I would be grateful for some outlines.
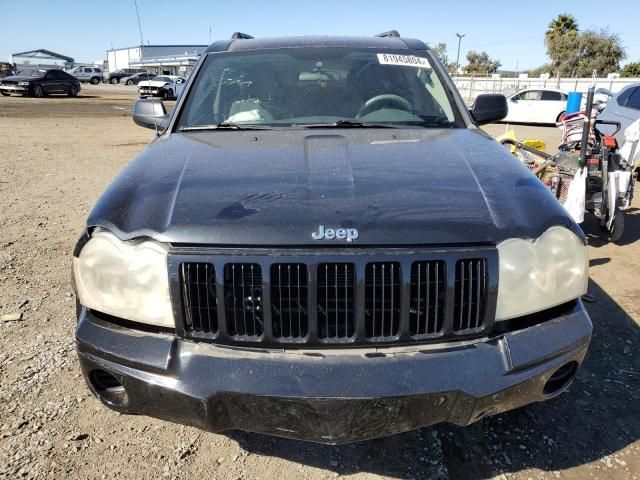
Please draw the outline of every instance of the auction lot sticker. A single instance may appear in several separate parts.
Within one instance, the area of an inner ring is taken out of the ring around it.
[[[408,66],[420,68],[430,68],[430,64],[426,58],[419,57],[411,55],[385,54],[379,53],[377,55],[380,64],[391,65]]]

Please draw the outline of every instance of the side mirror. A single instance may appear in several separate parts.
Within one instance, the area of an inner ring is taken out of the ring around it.
[[[501,120],[508,115],[508,107],[506,97],[500,94],[482,94],[476,98],[471,108],[470,112],[477,125],[481,125]]]
[[[146,128],[157,129],[164,129],[164,123],[167,118],[166,108],[161,100],[149,99],[142,99],[136,101],[133,106],[133,121],[138,125]]]

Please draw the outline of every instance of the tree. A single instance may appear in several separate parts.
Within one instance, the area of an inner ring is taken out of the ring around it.
[[[438,57],[441,62],[445,67],[447,66],[449,62],[446,43],[441,42],[434,45],[436,46],[432,48],[433,53]]]
[[[528,73],[529,77],[533,78],[538,77],[542,74],[546,73],[550,73],[552,70],[552,66],[549,64],[545,64],[529,71]]]
[[[595,71],[597,75],[602,76],[618,71],[620,62],[626,57],[625,50],[618,36],[605,30],[588,30],[575,34],[567,34],[553,37],[548,43],[547,50],[552,61],[553,73],[559,76],[588,77]]]
[[[469,51],[466,56],[468,63],[468,65],[464,67],[465,72],[469,74],[488,74],[495,73],[498,68],[502,65],[499,60],[491,59],[487,53],[483,51],[481,52]]]
[[[620,72],[621,77],[640,77],[640,61],[636,62],[632,62],[625,65]]]
[[[560,14],[548,24],[548,29],[545,35],[545,45],[549,45],[555,38],[566,35],[575,35],[578,31],[578,24],[576,18],[569,14],[566,13]]]

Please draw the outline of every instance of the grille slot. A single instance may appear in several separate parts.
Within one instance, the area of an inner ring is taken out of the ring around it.
[[[225,309],[227,330],[230,336],[245,337],[260,337],[264,331],[264,321],[262,299],[262,276],[260,264],[252,263],[232,263],[224,265],[224,287]]]
[[[317,298],[318,338],[337,341],[351,338],[355,335],[354,308],[355,286],[354,264],[350,263],[324,263],[318,265],[317,278]]]
[[[383,339],[397,336],[399,331],[401,304],[401,280],[400,263],[396,262],[367,263],[365,274],[365,329],[366,337],[370,339]]]
[[[484,315],[486,300],[486,287],[487,279],[485,259],[466,259],[456,261],[455,295],[454,310],[454,330],[457,332],[467,330],[481,328],[484,324]]]
[[[409,317],[410,321],[409,332],[411,336],[432,335],[439,334],[442,330],[444,322],[447,284],[446,265],[444,261],[421,261],[412,263],[410,286],[410,308]]]
[[[274,338],[287,339],[297,339],[304,338],[308,332],[308,284],[307,265],[298,263],[296,264],[275,264],[271,266],[271,307]]]
[[[214,334],[218,333],[218,321],[216,291],[215,272],[214,266],[208,263],[182,263],[180,272],[181,277],[183,304],[186,328],[192,330],[197,333]]]

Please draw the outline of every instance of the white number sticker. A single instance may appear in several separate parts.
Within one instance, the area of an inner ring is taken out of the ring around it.
[[[430,64],[426,58],[419,57],[411,55],[385,54],[379,53],[377,55],[380,64],[391,65],[409,66],[419,68],[430,68]]]

